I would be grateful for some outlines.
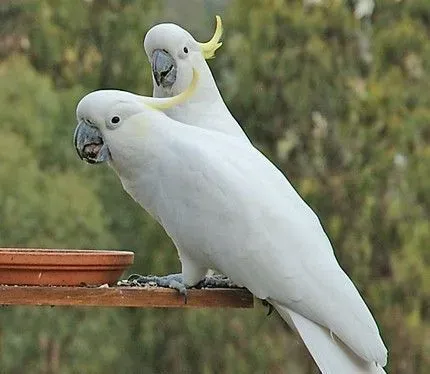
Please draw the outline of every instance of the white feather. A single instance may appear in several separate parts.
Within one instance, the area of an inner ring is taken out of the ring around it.
[[[272,302],[284,318],[288,316],[324,373],[356,373],[354,367],[359,363],[370,368],[362,373],[372,373],[376,363],[385,366],[387,353],[372,315],[354,285],[338,264],[329,241],[317,217],[278,169],[254,147],[240,139],[220,133],[178,123],[156,112],[134,115],[122,126],[105,137],[112,155],[112,165],[120,177],[126,191],[161,223],[178,248],[183,264],[184,278],[187,269],[197,268],[194,276],[204,269],[212,268],[220,271],[236,282],[244,285],[258,297]],[[347,348],[336,344],[329,334],[334,334]]]
[[[321,371],[326,374],[350,373],[363,374],[380,374],[385,373],[384,369],[379,365],[362,359],[356,355],[341,341],[327,329],[281,305],[274,304],[275,308],[284,320],[299,334]]]

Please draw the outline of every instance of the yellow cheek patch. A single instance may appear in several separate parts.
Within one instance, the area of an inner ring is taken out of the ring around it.
[[[177,95],[170,98],[165,98],[141,97],[145,104],[150,107],[157,110],[165,110],[180,104],[184,102],[190,98],[194,93],[197,87],[198,82],[199,78],[199,74],[195,68],[193,68],[193,75],[192,80],[188,88],[181,93]]]
[[[200,46],[204,57],[206,59],[210,59],[215,57],[215,51],[222,46],[222,42],[220,42],[221,37],[223,32],[223,28],[222,23],[220,16],[216,15],[216,28],[213,37],[208,42],[204,43],[199,43]]]

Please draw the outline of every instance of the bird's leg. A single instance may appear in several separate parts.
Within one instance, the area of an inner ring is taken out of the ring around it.
[[[184,296],[184,302],[187,303],[187,289],[195,286],[201,282],[207,272],[206,268],[199,266],[193,261],[183,254],[181,257],[182,269],[182,273],[171,274],[163,276],[156,276],[152,275],[146,276],[135,274],[131,275],[126,281],[120,281],[117,285],[128,286],[139,286],[152,285],[160,287],[176,289],[180,294]]]
[[[148,276],[133,274],[125,281],[118,282],[118,285],[123,286],[140,286],[151,285],[159,287],[176,289],[180,294],[184,296],[185,304],[187,301],[187,289],[192,287],[199,288],[234,288],[238,287],[227,277],[223,275],[205,275],[208,269],[200,266],[190,259],[186,255],[182,254],[181,257],[182,269],[182,273],[178,273],[161,276],[148,275]]]
[[[236,288],[240,287],[235,284],[226,276],[219,274],[205,276],[203,279],[193,286],[186,286],[183,279],[183,275],[179,273],[162,276],[157,276],[151,275],[145,276],[137,274],[130,275],[126,281],[120,281],[120,285],[138,286],[151,285],[159,287],[176,289],[182,294],[186,294],[186,289],[192,287],[199,288]],[[263,305],[271,307],[270,311],[274,308],[266,301],[263,299]]]

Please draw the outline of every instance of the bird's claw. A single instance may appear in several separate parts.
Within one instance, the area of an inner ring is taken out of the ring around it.
[[[274,309],[273,305],[266,300],[262,300],[262,304],[264,307],[268,307],[268,311],[266,316],[267,316],[271,315]]]
[[[236,285],[227,277],[223,275],[218,274],[210,276],[207,276],[194,287],[199,288],[237,288],[237,285]]]
[[[127,280],[118,282],[118,286],[141,286],[150,285],[165,288],[169,288],[177,290],[184,298],[184,303],[187,304],[187,287],[183,281],[183,277],[181,273],[171,274],[163,276],[157,276],[151,275],[145,276],[137,274],[130,275]],[[196,288],[234,288],[238,287],[226,276],[216,274],[212,276],[207,276],[194,287]]]
[[[171,274],[163,276],[156,276],[152,275],[146,276],[135,274],[130,275],[126,281],[120,281],[118,285],[133,286],[140,286],[151,285],[164,288],[169,288],[177,290],[184,298],[185,305],[187,302],[187,288],[183,281],[183,276],[179,273],[177,274]]]

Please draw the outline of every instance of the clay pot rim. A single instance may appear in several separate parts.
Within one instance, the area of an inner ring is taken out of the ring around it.
[[[0,248],[0,264],[3,269],[8,266],[12,267],[17,266],[28,267],[33,266],[48,267],[56,266],[60,269],[69,266],[97,266],[127,266],[133,264],[134,258],[134,253],[130,251],[108,250],[103,250],[67,249],[55,249],[33,248]]]
[[[77,255],[75,254],[84,255],[100,255],[102,254],[106,256],[113,255],[134,255],[134,252],[130,251],[103,249],[69,249],[61,248],[63,249],[49,248],[22,248],[4,247],[0,247],[0,254],[4,254],[8,253],[15,254],[19,254],[24,253],[30,255],[50,255],[53,253],[57,255]]]

